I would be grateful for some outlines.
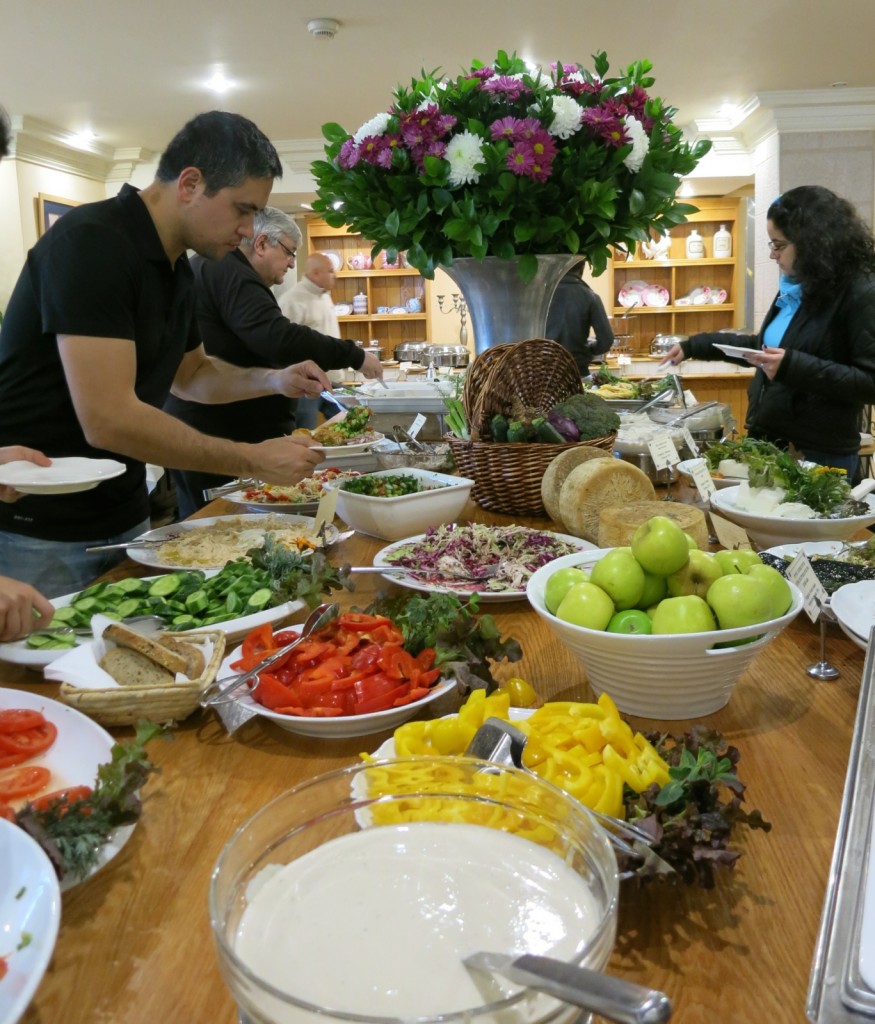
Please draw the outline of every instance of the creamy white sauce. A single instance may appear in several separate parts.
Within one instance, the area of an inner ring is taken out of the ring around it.
[[[251,883],[235,940],[235,953],[253,972],[276,988],[317,1006],[367,1015],[399,1017],[433,1015],[478,1007],[519,990],[511,982],[465,968],[462,957],[479,950],[543,954],[571,961],[596,930],[602,913],[588,883],[555,853],[515,835],[476,825],[422,822],[409,825],[375,827],[334,839],[286,866],[264,869]],[[557,1004],[539,994],[521,1001],[502,1021],[534,1021]],[[280,1024],[304,1019],[303,1013],[270,1004],[271,1019]]]
[[[764,515],[771,515],[782,518],[803,519],[818,518],[818,514],[808,506],[798,502],[785,502],[786,491],[779,487],[750,487],[747,482],[740,483],[735,505],[738,510]]]

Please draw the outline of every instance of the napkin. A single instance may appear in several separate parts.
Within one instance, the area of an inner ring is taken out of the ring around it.
[[[88,690],[99,690],[123,687],[100,667],[99,663],[111,643],[103,639],[104,630],[115,621],[106,616],[97,614],[92,618],[91,623],[94,640],[76,647],[52,662],[44,668],[44,677],[49,680],[66,683],[79,689]],[[195,643],[201,648],[206,664],[210,661],[213,651],[213,640],[193,634],[189,641]],[[175,682],[190,682],[189,678],[181,673],[177,673]]]

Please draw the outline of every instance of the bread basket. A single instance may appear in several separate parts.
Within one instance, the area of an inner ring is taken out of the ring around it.
[[[490,426],[493,415],[510,413],[515,398],[526,406],[545,410],[581,390],[581,376],[575,360],[561,344],[545,339],[530,339],[525,341],[492,347],[476,358],[468,371],[462,397],[471,437],[468,442],[453,436],[447,436],[459,473],[476,481],[471,495],[484,509],[516,516],[544,517],[546,513],[541,496],[541,478],[552,460],[566,450],[582,445],[612,450],[615,434],[563,444],[535,443],[501,443],[491,440]]]
[[[216,677],[225,652],[226,636],[222,631],[168,632],[162,636],[206,647],[211,642],[212,649],[203,672],[197,679],[161,686],[123,686],[101,689],[84,689],[62,682],[58,695],[60,700],[106,726],[121,726],[132,725],[144,718],[163,724],[182,721],[198,708],[200,694]]]

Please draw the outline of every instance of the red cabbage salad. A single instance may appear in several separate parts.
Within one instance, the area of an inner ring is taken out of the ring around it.
[[[438,585],[447,590],[486,592],[524,591],[528,579],[536,569],[558,557],[579,550],[579,545],[552,533],[521,526],[492,527],[478,524],[463,525],[448,524],[428,530],[420,539],[397,543],[385,553],[385,562],[410,569],[417,582]]]

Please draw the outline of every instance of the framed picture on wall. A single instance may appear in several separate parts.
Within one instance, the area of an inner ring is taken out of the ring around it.
[[[80,204],[79,202],[45,194],[39,193],[36,199],[38,236],[42,236],[62,215]]]

